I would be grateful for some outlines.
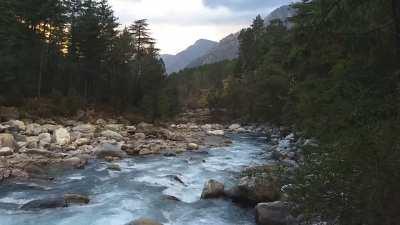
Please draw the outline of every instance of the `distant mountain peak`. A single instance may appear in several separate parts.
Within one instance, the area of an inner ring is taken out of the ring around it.
[[[221,40],[217,45],[210,49],[208,53],[204,54],[204,55],[192,60],[187,66],[187,68],[192,68],[200,66],[207,64],[216,63],[225,60],[231,60],[237,58],[239,53],[239,44],[238,37],[240,32],[231,34]],[[273,20],[278,19],[282,21],[289,26],[287,19],[295,14],[295,10],[289,5],[285,5],[278,8],[273,11],[264,19],[267,26]]]
[[[177,72],[187,67],[189,63],[193,61],[195,59],[201,57],[211,50],[214,47],[219,43],[210,40],[204,39],[200,39],[195,42],[195,43],[184,50],[175,55],[167,54],[165,54],[161,55],[162,58],[165,64],[166,68],[168,74],[175,72]]]

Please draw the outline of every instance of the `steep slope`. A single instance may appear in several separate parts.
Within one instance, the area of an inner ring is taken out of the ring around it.
[[[203,39],[199,39],[201,40],[196,41],[193,45],[175,55],[171,55],[167,54],[161,56],[164,61],[166,68],[168,74],[175,72],[179,72],[178,71],[185,68],[191,61],[204,55],[217,45],[217,42],[212,41]]]
[[[219,62],[225,60],[229,60],[234,59],[238,57],[239,49],[239,43],[238,39],[240,32],[236,32],[238,33],[231,34],[223,39],[213,48],[206,54],[200,57],[195,59],[187,65],[187,68],[192,68],[207,64]],[[287,20],[288,18],[293,16],[295,12],[293,8],[287,5],[280,7],[273,11],[265,18],[265,22],[267,26],[272,20],[278,19],[281,20],[290,26]]]

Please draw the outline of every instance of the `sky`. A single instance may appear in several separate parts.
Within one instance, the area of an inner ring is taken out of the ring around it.
[[[237,32],[243,28],[249,26],[253,18],[259,14],[265,16],[274,9],[285,4],[289,4],[293,0],[109,0],[117,17],[122,26],[127,26],[134,21],[138,19],[148,19],[150,26],[152,36],[156,39],[158,48],[160,48],[162,54],[175,54],[189,46],[199,39],[206,39],[218,41],[231,33]]]

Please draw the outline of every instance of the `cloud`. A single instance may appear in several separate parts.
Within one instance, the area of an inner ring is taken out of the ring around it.
[[[213,8],[225,7],[233,11],[251,11],[259,9],[271,8],[285,4],[288,4],[292,1],[288,0],[203,0],[203,3],[206,7]]]
[[[250,24],[252,19],[258,14],[266,15],[274,8],[287,2],[289,0],[189,0],[109,0],[120,22],[123,26],[131,24],[135,20],[144,18],[148,20],[153,37],[157,39],[157,44],[162,53],[176,53],[192,44],[198,39],[203,38],[217,41],[231,33],[236,32]],[[262,2],[269,2],[268,4]]]

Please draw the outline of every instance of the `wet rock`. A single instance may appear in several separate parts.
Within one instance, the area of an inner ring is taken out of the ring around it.
[[[238,185],[225,193],[235,201],[240,203],[252,205],[262,202],[270,202],[275,201],[279,199],[281,194],[280,191],[280,186],[277,178],[271,175],[267,174],[264,174],[256,176],[246,176],[241,178]]]
[[[110,130],[106,130],[102,132],[101,133],[102,136],[107,138],[116,140],[118,141],[123,139],[122,135],[116,132]]]
[[[290,214],[289,212],[289,208],[287,203],[276,201],[278,202],[260,203],[255,207],[256,215],[256,221],[258,225],[290,225],[294,224],[295,220]]]
[[[90,200],[88,197],[82,195],[76,194],[65,194],[64,196],[52,198],[43,199],[35,200],[29,202],[25,204],[20,208],[23,210],[38,210],[45,209],[60,208],[67,207],[70,205],[77,204],[79,205],[88,204]]]
[[[209,181],[205,183],[201,196],[202,199],[217,198],[224,196],[224,184],[214,180],[209,180]]]
[[[190,150],[198,150],[199,149],[199,145],[195,143],[190,143],[187,145],[187,149]]]
[[[180,177],[176,175],[168,175],[165,177],[167,177],[181,184],[186,186],[186,185]]]
[[[162,224],[158,222],[151,219],[145,218],[140,218],[142,219],[138,219],[127,224],[125,225],[162,225]]]
[[[0,134],[0,147],[8,147],[12,149],[15,149],[17,145],[16,141],[15,140],[13,135],[12,134],[4,133],[2,134]]]
[[[117,164],[114,163],[109,165],[106,167],[110,170],[117,171],[121,171],[122,170],[120,166]]]
[[[71,157],[63,160],[63,164],[64,166],[79,169],[84,168],[88,161],[86,158],[80,157]]]
[[[64,197],[64,202],[68,205],[66,206],[74,204],[81,205],[88,204],[90,201],[89,197],[83,195],[77,194],[65,194]]]
[[[5,124],[9,126],[9,127],[14,129],[18,131],[25,131],[26,127],[24,122],[19,120],[11,120],[5,123]]]
[[[13,148],[12,150],[10,147],[3,147],[1,148],[0,149],[0,156],[8,156],[14,154]]]
[[[64,198],[51,198],[49,199],[44,199],[34,200],[29,202],[25,204],[20,208],[23,210],[39,210],[43,209],[60,208],[66,207],[68,206],[66,202],[65,203]]]
[[[121,148],[117,145],[116,145],[105,143],[102,144],[96,147],[95,152],[96,157],[99,158],[103,159],[106,157],[111,157],[124,158],[126,157],[126,153],[120,149]]]
[[[54,137],[56,144],[62,146],[66,145],[70,143],[71,139],[70,133],[64,128],[58,128],[58,129],[54,131]]]
[[[207,134],[211,135],[220,136],[224,136],[225,134],[226,133],[222,130],[213,130],[211,131],[207,131]]]
[[[43,133],[43,131],[43,130],[40,124],[34,123],[30,124],[29,123],[26,127],[26,134],[30,136],[37,136],[42,133]],[[44,132],[48,132],[46,131],[44,131]]]
[[[169,152],[162,154],[166,157],[175,157],[178,155],[176,153],[172,152]]]

